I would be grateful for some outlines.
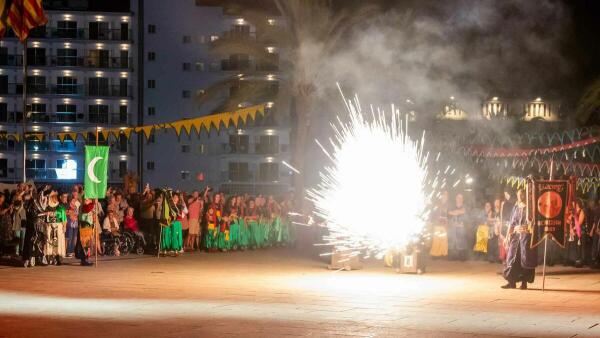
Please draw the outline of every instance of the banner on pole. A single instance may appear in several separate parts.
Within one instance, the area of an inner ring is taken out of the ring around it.
[[[564,248],[566,235],[566,212],[570,193],[569,190],[569,181],[565,180],[559,180],[537,181],[533,180],[533,185],[532,194],[533,224],[531,244],[531,248],[534,248],[542,242],[547,235],[560,246]]]
[[[84,186],[85,198],[96,199],[101,199],[105,198],[107,188],[108,172],[109,146],[85,146],[85,173]]]

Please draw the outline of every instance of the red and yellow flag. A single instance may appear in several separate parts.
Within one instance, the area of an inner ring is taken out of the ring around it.
[[[42,0],[13,0],[9,10],[7,22],[12,28],[16,36],[23,42],[28,37],[30,30],[36,27],[45,25],[48,21],[43,9]]]
[[[8,26],[8,21],[7,23],[9,7],[10,3],[6,0],[0,0],[0,39],[4,37]]]

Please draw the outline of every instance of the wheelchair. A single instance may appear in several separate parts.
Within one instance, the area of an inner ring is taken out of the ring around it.
[[[102,251],[105,256],[115,256],[119,251],[119,255],[127,255],[129,251],[123,250],[124,246],[122,236],[116,236],[111,233],[112,232],[104,231],[100,234],[100,244]]]
[[[144,242],[140,236],[133,232],[126,229],[122,234],[122,242],[123,250],[127,250],[127,254],[133,252],[139,255],[143,255],[145,250],[144,247]]]

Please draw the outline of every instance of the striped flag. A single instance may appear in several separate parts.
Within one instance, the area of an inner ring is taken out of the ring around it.
[[[28,37],[30,30],[36,27],[45,25],[48,21],[43,9],[42,0],[13,0],[8,14],[8,23],[12,28],[16,36],[23,42]]]
[[[9,0],[0,0],[0,39],[4,37],[8,26],[8,22],[7,21],[10,4]]]

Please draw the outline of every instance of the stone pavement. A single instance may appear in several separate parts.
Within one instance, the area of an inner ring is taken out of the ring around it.
[[[220,337],[231,336],[254,337],[306,336],[325,337],[374,337],[378,336],[447,337],[481,336],[556,337],[600,337],[600,272],[552,267],[546,281],[547,292],[541,293],[541,276],[537,277],[532,290],[501,290],[500,266],[483,262],[456,262],[432,261],[425,275],[399,275],[377,262],[367,262],[364,269],[352,271],[328,271],[324,262],[304,257],[296,250],[275,248],[267,250],[213,254],[200,253],[158,259],[150,256],[131,256],[103,259],[97,268],[72,265],[28,269],[0,266],[0,337]]]

